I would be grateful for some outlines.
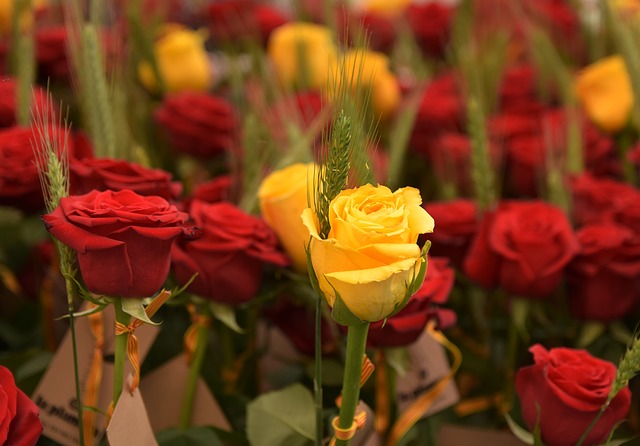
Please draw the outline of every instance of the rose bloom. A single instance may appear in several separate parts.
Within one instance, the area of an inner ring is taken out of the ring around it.
[[[594,123],[607,132],[614,133],[623,128],[628,122],[633,104],[633,93],[630,78],[622,56],[614,55],[599,60],[583,69],[576,79],[576,93],[587,115]]]
[[[348,51],[343,58],[338,58],[330,70],[336,77],[336,84],[341,82],[344,76],[349,80],[352,89],[361,88],[369,88],[371,92],[371,104],[374,112],[382,119],[387,119],[394,113],[400,102],[400,92],[399,85],[394,75],[389,69],[389,60],[387,56],[381,53],[360,49]]]
[[[312,209],[306,208],[301,216],[312,238],[310,244],[310,256],[320,289],[332,308],[338,294],[348,309],[357,317],[364,321],[376,322],[383,319],[400,309],[409,291],[408,287],[417,275],[424,261],[417,241],[419,234],[433,232],[434,222],[430,215],[421,207],[421,198],[418,190],[410,187],[402,188],[394,192],[384,186],[373,186],[369,184],[358,188],[344,190],[330,203],[329,212],[330,231],[326,240],[320,237],[317,217]]]
[[[340,25],[338,30],[342,41],[347,41],[350,45],[354,45],[358,43],[358,39],[362,36],[366,36],[368,43],[368,47],[373,50],[388,54],[391,53],[397,34],[394,23],[391,18],[379,12],[371,11],[349,11],[339,8],[337,21]]]
[[[560,209],[541,201],[523,202],[512,201],[501,203],[495,212],[486,213],[463,266],[465,272],[469,278],[486,287],[490,288],[498,284],[511,294],[524,297],[541,298],[548,297],[559,285],[563,277],[564,269],[576,253],[578,246],[574,232],[565,214]]]
[[[283,267],[288,266],[289,260],[286,255],[279,250],[276,236],[261,219],[245,213],[230,203],[224,202],[209,204],[194,199],[191,205],[190,214],[195,224],[202,232],[201,239],[175,244],[172,253],[175,276],[179,283],[185,284],[195,273],[199,273],[187,290],[201,296],[225,304],[238,305],[248,301],[257,295],[261,282],[263,266],[266,263]]]
[[[309,23],[299,22],[291,22],[280,27],[273,31],[268,42],[268,55],[273,65],[274,70],[281,84],[290,88],[322,89],[326,87],[329,77],[329,67],[333,65],[337,55],[337,51],[333,42],[331,31],[326,27]]]
[[[426,237],[432,242],[430,249],[430,255],[449,258],[452,264],[461,269],[471,242],[478,228],[478,220],[477,207],[475,201],[467,199],[457,199],[452,201],[440,202],[431,202],[424,205],[425,208],[438,224],[437,229]]]
[[[12,78],[5,78],[0,81],[0,128],[5,127],[11,127],[16,125],[17,101],[17,81]],[[47,97],[46,91],[33,84],[31,96],[32,100],[31,108],[45,114],[44,110],[47,108],[46,114],[50,123],[57,123],[57,114],[52,104]]]
[[[616,217],[627,204],[638,192],[633,186],[619,181],[607,178],[598,178],[590,174],[586,173],[573,178],[570,184],[574,203],[573,207],[574,219],[578,225],[583,225],[596,222],[615,221]]]
[[[434,57],[440,58],[444,56],[446,51],[446,47],[449,41],[453,20],[455,10],[452,6],[440,4],[436,2],[429,2],[421,4],[411,4],[406,10],[406,15],[409,26],[415,36],[417,44],[425,54]]]
[[[38,407],[16,386],[12,373],[6,367],[0,366],[0,445],[11,446],[35,446],[43,430],[43,426],[38,417],[39,413]]]
[[[67,32],[65,26],[57,26],[43,28],[38,30],[35,36],[36,52],[36,57],[38,65],[38,75],[40,79],[45,79],[50,78],[56,80],[67,81],[70,77],[70,73],[66,47],[67,43]]]
[[[156,195],[169,200],[177,199],[183,189],[181,183],[171,181],[171,174],[163,170],[147,168],[135,163],[121,160],[106,158],[87,158],[79,159],[71,158],[69,167],[70,179],[70,192],[73,196],[87,193],[94,189],[103,191],[109,189],[114,191],[129,189],[141,195]]]
[[[48,231],[61,242],[77,251],[80,271],[87,289],[93,293],[116,297],[141,298],[152,296],[163,284],[169,272],[171,247],[175,239],[183,233],[183,225],[188,216],[162,198],[155,196],[145,197],[128,190],[118,192],[108,191],[101,192],[93,191],[87,194],[62,198],[59,206],[50,214],[42,216]]]
[[[574,446],[590,424],[596,417],[606,401],[616,374],[616,366],[607,361],[591,356],[587,351],[564,348],[546,349],[537,343],[528,350],[534,355],[534,365],[522,368],[516,373],[516,388],[521,404],[522,416],[529,429],[533,432],[538,418],[542,440],[546,446]],[[595,446],[603,443],[616,424],[624,419],[629,410],[631,397],[630,389],[626,387],[618,393],[584,441],[584,446]]]
[[[309,193],[312,187],[315,171],[313,163],[306,164],[298,163],[273,172],[263,180],[258,191],[258,195],[262,217],[266,223],[277,235],[282,245],[292,260],[293,266],[296,271],[303,273],[307,271],[307,256],[305,247],[309,240],[309,233],[302,221],[300,215],[309,205],[308,201]]]
[[[282,12],[272,6],[255,3],[251,0],[226,0],[208,4],[209,26],[213,40],[220,44],[238,43],[238,41],[254,39],[262,44],[266,43],[272,31],[276,28],[286,23],[288,19]]]
[[[582,227],[576,234],[580,245],[580,250],[568,267],[570,312],[579,319],[595,320],[606,323],[622,318],[630,314],[640,302],[640,241],[630,229],[613,223],[597,223]]]
[[[175,151],[191,155],[200,158],[211,158],[221,154],[232,148],[237,139],[238,121],[234,107],[224,99],[202,93],[185,92],[180,94],[167,96],[160,107],[154,112],[154,118],[167,134],[172,147]]]
[[[188,91],[206,91],[211,87],[213,80],[209,59],[204,47],[204,37],[201,33],[178,27],[168,28],[168,30],[156,42],[154,48],[155,57],[167,92],[174,93]],[[141,82],[149,91],[156,92],[159,87],[152,68],[148,62],[142,62],[139,67],[138,72]]]
[[[423,284],[401,311],[384,321],[378,321],[370,324],[367,340],[369,346],[379,348],[389,348],[406,346],[416,341],[423,332],[426,325],[430,320],[435,320],[440,330],[450,327],[455,323],[456,316],[453,311],[440,308],[439,305],[445,304],[454,285],[455,273],[453,269],[449,267],[449,259],[430,257],[427,263],[429,263]]]

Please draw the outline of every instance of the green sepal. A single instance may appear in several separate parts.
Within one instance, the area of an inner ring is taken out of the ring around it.
[[[319,284],[312,262],[310,252],[311,237],[308,242],[305,246],[305,251],[307,259],[308,271],[309,276],[312,287],[319,297],[326,301],[326,298],[320,288]]]
[[[334,288],[335,294],[336,294],[331,314],[333,320],[339,324],[344,326],[359,325],[364,324],[362,323],[366,322],[354,315],[341,298],[339,293]]]
[[[214,317],[220,321],[229,328],[237,333],[242,334],[244,333],[244,329],[243,329],[238,325],[234,308],[229,305],[227,305],[211,301],[213,302],[209,302],[209,306],[210,310]]]
[[[400,303],[395,305],[394,309],[385,319],[385,324],[387,318],[393,316],[403,309],[408,303],[411,297],[419,290],[423,283],[425,278],[428,265],[428,258],[427,254],[431,246],[431,242],[427,240],[421,251],[421,256],[424,260],[417,274],[414,275],[410,283],[406,283],[406,291],[404,299]]]
[[[515,422],[508,413],[504,413],[504,416],[510,431],[522,442],[528,445],[533,446],[535,443],[534,434],[533,434],[522,427]]]
[[[145,311],[143,299],[135,298],[122,298],[121,301],[122,311],[130,315],[131,316],[151,325],[160,325],[160,323],[156,323],[151,320],[147,315]]]
[[[103,304],[83,311],[77,312],[72,313],[72,316],[75,318],[87,316],[103,311],[107,306],[109,304]],[[64,315],[59,317],[55,319],[57,321],[72,317],[69,313]]]

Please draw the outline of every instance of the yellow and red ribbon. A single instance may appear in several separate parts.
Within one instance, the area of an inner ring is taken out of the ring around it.
[[[191,304],[186,307],[190,314],[192,323],[185,333],[183,340],[184,348],[186,353],[188,364],[190,364],[198,342],[199,342],[198,337],[199,328],[203,327],[206,328],[210,327],[212,320],[210,316],[198,313],[195,305]]]

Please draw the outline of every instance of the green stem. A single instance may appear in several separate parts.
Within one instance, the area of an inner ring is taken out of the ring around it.
[[[359,400],[360,385],[360,381],[363,359],[366,348],[366,342],[369,326],[369,322],[365,322],[361,324],[349,325],[348,330],[347,340],[346,363],[343,381],[342,396],[342,403],[338,423],[339,429],[348,429],[353,425],[357,405]],[[351,440],[342,440],[336,439],[336,446],[348,446]]]
[[[65,282],[67,294],[68,311],[72,346],[74,371],[75,390],[76,396],[78,415],[78,425],[80,446],[84,446],[83,405],[78,366],[78,358],[76,336],[75,329],[74,304],[73,295],[74,285],[71,277],[65,274]]]
[[[197,329],[196,346],[191,360],[188,378],[184,396],[179,426],[180,430],[185,430],[190,427],[193,409],[193,405],[198,381],[202,367],[207,345],[208,327],[202,323]]]
[[[515,394],[514,384],[517,348],[518,350],[519,338],[518,329],[512,320],[509,324],[508,332],[506,366],[504,390],[504,401],[508,410],[512,407]]]
[[[115,336],[114,369],[114,375],[113,398],[112,402],[114,409],[123,390],[124,385],[124,370],[125,358],[127,350],[128,333]],[[114,302],[116,321],[126,326],[129,324],[131,316],[125,313],[122,309],[121,299],[117,298]]]
[[[323,400],[322,377],[322,300],[319,295],[316,296],[315,317],[315,365],[314,388],[315,405],[316,425],[316,435],[315,442],[316,446],[322,446],[323,442]]]

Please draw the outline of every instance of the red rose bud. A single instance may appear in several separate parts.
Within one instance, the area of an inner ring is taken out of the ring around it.
[[[78,195],[87,193],[94,189],[103,191],[108,189],[115,191],[128,189],[145,196],[156,195],[169,200],[177,199],[183,189],[181,183],[171,181],[171,174],[163,170],[146,168],[138,164],[122,160],[103,158],[84,158],[80,160],[72,158],[70,162],[70,190],[72,195]]]
[[[434,256],[449,258],[453,265],[461,269],[472,239],[473,239],[478,227],[477,207],[474,201],[467,199],[458,199],[453,201],[443,202],[431,202],[424,205],[424,207],[437,223],[433,233],[427,234],[426,238],[432,242],[429,252]]]
[[[196,200],[191,203],[190,213],[194,222],[202,232],[202,237],[198,240],[175,244],[172,253],[173,264],[176,278],[183,285],[197,272],[197,276],[188,289],[192,292],[209,299],[226,304],[237,305],[245,302],[257,295],[261,282],[263,265],[267,263],[283,267],[289,265],[289,260],[283,252],[279,250],[276,236],[261,219],[245,213],[228,202],[209,204]]]
[[[34,446],[38,441],[43,430],[43,426],[39,419],[39,409],[16,385],[13,377],[11,373],[7,368],[0,366],[0,444],[8,446]]]
[[[455,324],[456,316],[453,311],[440,308],[439,305],[445,304],[453,287],[455,276],[455,272],[449,265],[448,259],[431,257],[429,262],[423,285],[411,298],[406,306],[399,312],[384,321],[373,322],[370,326],[367,341],[370,346],[380,348],[388,348],[405,346],[411,344],[422,334],[427,323],[434,318],[438,322],[438,329],[445,329]]]
[[[516,388],[521,404],[522,417],[529,429],[533,431],[538,421],[543,443],[548,446],[574,446],[599,413],[606,401],[616,373],[616,367],[610,362],[591,356],[587,351],[564,348],[556,348],[548,351],[537,343],[528,350],[534,355],[534,365],[522,368],[516,373]],[[583,446],[595,446],[603,443],[616,424],[624,419],[629,410],[631,397],[630,390],[626,387],[617,394],[583,442]]]
[[[578,244],[568,219],[560,209],[541,201],[522,202],[513,201],[501,203],[496,211],[486,214],[464,264],[464,271],[471,279],[488,288],[499,285],[513,295],[536,298],[548,297],[559,285],[563,277],[564,269],[577,251]]]
[[[625,317],[635,309],[640,301],[640,241],[630,229],[611,223],[598,223],[582,227],[576,234],[580,245],[580,250],[568,267],[570,312],[579,319],[595,320],[607,323]]]
[[[162,198],[156,196],[144,197],[130,190],[116,191],[93,191],[85,195],[65,197],[52,213],[42,216],[48,231],[61,242],[77,251],[80,271],[87,289],[93,293],[116,297],[142,298],[151,296],[158,291],[163,284],[169,272],[171,247],[175,239],[183,233],[182,227],[188,216]]]
[[[155,119],[166,131],[173,149],[179,152],[202,158],[211,158],[230,150],[236,142],[238,129],[238,122],[235,111],[232,105],[223,99],[200,93],[186,92],[167,97],[161,106],[155,113]]]

